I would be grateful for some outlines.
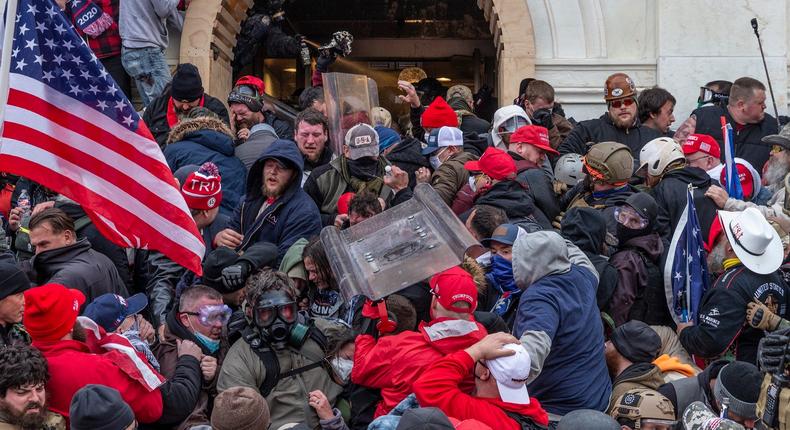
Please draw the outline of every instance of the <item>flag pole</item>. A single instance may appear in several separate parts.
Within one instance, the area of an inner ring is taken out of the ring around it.
[[[691,273],[689,261],[689,255],[686,255],[685,268],[686,266],[686,279],[685,277],[686,285],[686,310],[687,314],[686,322],[689,322],[693,320],[693,316],[691,313],[692,306],[691,305]],[[687,190],[687,206],[689,206],[687,210],[690,215],[692,209],[690,206],[693,202],[689,197],[692,193],[693,187],[689,182]],[[688,254],[692,251],[690,246],[691,240],[688,235],[688,230],[686,236],[686,248]]]
[[[2,43],[2,57],[0,57],[0,145],[3,143],[1,138],[4,125],[4,117],[8,99],[9,87],[11,52],[13,45],[13,35],[15,30],[16,20],[16,13],[18,5],[18,0],[0,0],[1,4],[0,11],[6,11],[5,23],[4,23]]]

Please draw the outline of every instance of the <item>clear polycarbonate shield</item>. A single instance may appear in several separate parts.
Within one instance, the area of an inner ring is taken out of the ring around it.
[[[341,293],[348,299],[356,295],[363,295],[373,300],[377,300],[458,264],[462,262],[465,253],[472,257],[480,255],[484,250],[429,184],[419,184],[414,191],[414,198],[342,231],[333,226],[325,227],[321,233],[321,240]]]
[[[348,130],[359,123],[372,124],[372,119],[371,109],[378,106],[378,95],[376,82],[364,75],[341,73],[322,73],[324,94],[331,143],[335,154],[342,154],[345,136]]]

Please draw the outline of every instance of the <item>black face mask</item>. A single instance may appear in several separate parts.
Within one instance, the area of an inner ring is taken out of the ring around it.
[[[632,239],[638,237],[644,236],[651,233],[650,226],[644,229],[635,230],[627,227],[622,224],[617,223],[617,236],[619,244],[622,247],[626,243]]]
[[[379,160],[376,158],[368,157],[364,157],[356,160],[348,160],[349,172],[352,176],[364,180],[368,180],[378,176]]]

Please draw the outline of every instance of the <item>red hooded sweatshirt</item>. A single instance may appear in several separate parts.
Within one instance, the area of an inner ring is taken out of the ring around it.
[[[163,411],[163,402],[161,392],[157,389],[152,389],[140,380],[124,356],[116,351],[99,354],[94,354],[86,343],[73,340],[62,340],[53,342],[35,341],[31,345],[39,349],[47,361],[51,377],[47,385],[47,395],[49,402],[49,409],[68,418],[71,399],[78,390],[89,384],[102,384],[118,390],[124,400],[132,409],[137,420],[142,423],[153,423],[160,419]]]
[[[414,392],[421,407],[437,407],[450,417],[460,420],[475,419],[494,429],[507,430],[521,430],[521,425],[507,415],[507,411],[531,418],[536,424],[548,426],[548,415],[535,398],[530,397],[530,404],[524,405],[504,402],[498,398],[481,398],[472,396],[462,391],[460,385],[464,379],[474,372],[474,361],[469,354],[462,350],[452,354],[429,366],[413,384]]]
[[[427,324],[423,322],[418,328],[419,332],[407,331],[391,336],[381,337],[377,342],[371,335],[361,335],[357,337],[351,380],[356,384],[381,390],[382,399],[376,407],[375,417],[387,414],[401,401],[413,392],[412,384],[423,371],[432,363],[448,354],[465,349],[477,342],[487,335],[486,329],[477,322],[445,318],[438,318]],[[473,387],[473,380],[468,377],[466,387],[470,392]]]

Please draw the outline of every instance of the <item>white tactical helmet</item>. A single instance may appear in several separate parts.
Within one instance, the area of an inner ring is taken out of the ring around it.
[[[574,153],[569,153],[560,157],[555,165],[554,174],[555,178],[560,181],[571,187],[582,181],[587,176],[583,171],[582,155]]]
[[[640,152],[639,160],[640,162],[638,172],[641,173],[642,169],[647,169],[647,173],[651,176],[661,176],[669,165],[680,160],[685,160],[685,156],[679,144],[669,137],[660,137],[650,141],[644,145]]]

